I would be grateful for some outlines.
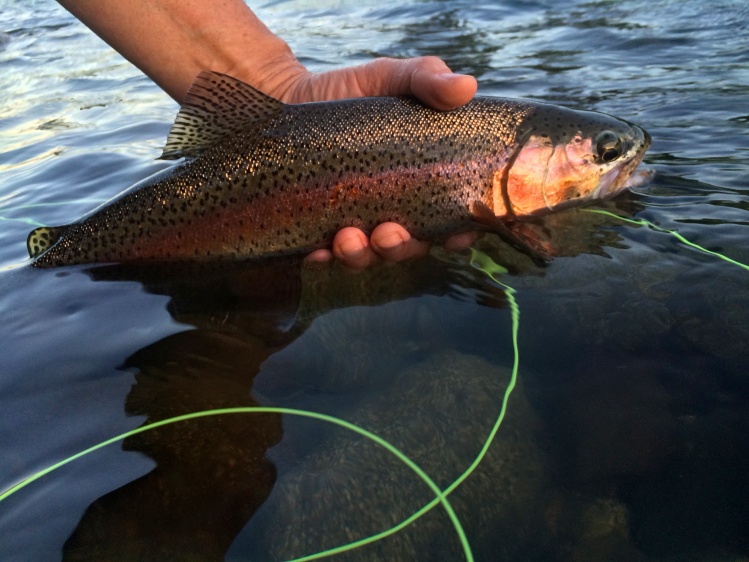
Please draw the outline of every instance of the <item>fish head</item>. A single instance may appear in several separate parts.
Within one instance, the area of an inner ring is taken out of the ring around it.
[[[601,113],[575,110],[539,104],[523,123],[518,132],[519,147],[502,172],[494,175],[495,214],[526,215],[612,197],[645,178],[633,174],[651,143],[648,133],[635,124]]]

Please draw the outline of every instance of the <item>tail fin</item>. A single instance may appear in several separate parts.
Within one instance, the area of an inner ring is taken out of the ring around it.
[[[40,227],[32,231],[27,238],[27,249],[31,258],[35,258],[42,254],[59,240],[66,227]]]

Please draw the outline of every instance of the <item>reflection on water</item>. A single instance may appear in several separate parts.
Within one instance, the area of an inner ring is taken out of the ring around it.
[[[157,462],[154,470],[99,498],[90,505],[64,546],[64,560],[220,560],[238,532],[266,499],[276,479],[276,471],[272,462],[265,458],[266,449],[280,441],[282,433],[280,416],[254,415],[211,418],[150,431],[128,438],[123,444],[124,451],[139,451]],[[135,382],[126,398],[125,409],[129,415],[143,416],[151,422],[186,413],[219,407],[252,406],[257,404],[249,394],[260,363],[271,353],[257,341],[204,330],[193,330],[172,335],[136,353],[127,360],[124,367],[136,369]]]
[[[171,335],[131,355],[122,368],[135,370],[135,382],[125,401],[125,411],[151,422],[185,413],[213,408],[255,405],[260,395],[264,404],[296,405],[301,387],[315,387],[316,401],[306,406],[319,412],[328,409],[391,440],[437,478],[439,466],[458,471],[462,462],[444,462],[445,446],[466,441],[472,432],[465,421],[484,429],[501,396],[498,370],[479,358],[467,359],[455,353],[436,359],[433,352],[450,338],[426,309],[385,312],[373,304],[430,293],[436,296],[453,291],[439,262],[424,260],[407,266],[408,274],[387,267],[352,276],[333,271],[306,272],[306,284],[299,278],[299,264],[281,262],[276,268],[223,268],[218,277],[211,269],[187,272],[144,272],[146,287],[172,296],[169,308],[176,320],[193,324],[196,329]],[[303,425],[285,429],[283,452],[266,453],[282,439],[281,418],[276,415],[222,417],[153,431],[126,439],[123,449],[142,452],[158,462],[154,470],[92,503],[65,545],[65,559],[161,558],[166,555],[199,559],[219,559],[262,503],[266,511],[277,502],[313,502],[315,511],[283,509],[258,519],[259,524],[281,529],[311,528],[309,538],[267,530],[261,534],[265,550],[282,558],[309,553],[373,533],[408,516],[431,498],[420,482],[415,482],[412,499],[404,487],[414,477],[385,454],[340,432],[311,427],[316,439],[332,446],[337,458],[321,461],[339,474],[333,482],[316,468],[315,456],[328,454],[303,436],[311,430]],[[360,312],[330,322],[317,317],[332,304],[330,294],[340,295],[342,302]],[[138,272],[110,268],[91,271],[96,279],[138,277]],[[477,368],[474,392],[457,374]],[[502,303],[499,294],[473,289],[486,302]],[[464,455],[474,455],[483,438],[477,431]],[[368,524],[354,514],[372,500]],[[397,498],[384,519],[381,510],[389,504],[382,487]],[[425,330],[442,335],[424,346]],[[356,354],[341,352],[341,343],[356,346]],[[373,318],[378,322],[380,337],[371,337]],[[266,381],[257,387],[253,381],[264,369]],[[357,501],[336,506],[335,498],[348,500],[357,495]],[[337,361],[315,361],[315,356],[336,357]],[[441,485],[449,485],[450,473],[438,479]],[[421,368],[412,367],[417,357],[427,363]],[[358,396],[359,406],[353,414],[351,400]],[[346,404],[335,397],[348,390]],[[415,424],[424,424],[405,433],[401,429]],[[341,330],[349,332],[349,342],[341,338]],[[434,433],[437,421],[448,425]],[[358,310],[365,305],[372,307],[367,314]],[[428,545],[431,532],[420,539]],[[392,554],[403,551],[398,542]],[[274,501],[266,502],[273,488]],[[392,408],[396,397],[402,406]],[[383,482],[376,476],[390,474]]]
[[[112,435],[181,413],[210,408],[258,405],[308,409],[352,421],[398,445],[444,488],[471,464],[496,419],[513,360],[510,313],[502,290],[468,265],[466,256],[434,249],[430,258],[353,274],[338,267],[309,271],[292,262],[235,267],[132,270],[118,267],[2,270],[0,278],[0,489]],[[479,468],[450,497],[478,560],[736,560],[749,556],[745,522],[749,516],[748,273],[683,245],[668,234],[578,210],[567,210],[525,227],[556,259],[544,269],[489,235],[478,245],[506,268],[520,306],[520,379],[495,442]],[[559,3],[506,1],[495,3],[422,1],[365,6],[355,2],[271,2],[255,8],[315,71],[367,60],[372,56],[441,55],[455,70],[477,74],[483,94],[525,97],[612,113],[646,126],[655,141],[645,160],[657,169],[656,181],[603,206],[614,213],[648,219],[712,250],[749,264],[747,92],[749,51],[747,3],[641,0]],[[340,428],[292,416],[256,414],[201,419],[138,434],[50,474],[0,503],[0,559],[89,560],[282,560],[322,550],[387,529],[433,499],[426,485],[377,446]],[[0,0],[0,85],[8,102],[0,105],[0,267],[23,262],[29,225],[68,223],[129,185],[165,167],[155,159],[176,111],[175,103],[53,3]],[[454,526],[439,506],[400,533],[335,559],[462,559]]]
[[[490,310],[505,307],[504,295],[467,264],[465,256],[445,254],[398,266],[377,268],[353,274],[336,267],[318,271],[301,269],[296,262],[282,261],[266,266],[181,267],[158,270],[115,267],[95,268],[88,273],[97,281],[138,280],[152,292],[169,295],[168,308],[175,320],[195,328],[165,337],[129,356],[120,368],[134,372],[134,382],[125,401],[125,412],[150,422],[205,409],[274,404],[332,414],[372,431],[403,451],[445,489],[476,458],[499,411],[508,378],[509,331]],[[218,559],[226,553],[237,559],[289,559],[331,548],[383,531],[410,516],[432,499],[429,490],[390,454],[360,436],[316,423],[267,414],[213,418],[162,428],[125,439],[122,450],[142,452],[156,462],[156,468],[92,502],[64,545],[64,559]],[[583,499],[553,485],[546,456],[537,442],[540,424],[521,384],[515,391],[501,431],[478,470],[450,497],[480,559],[558,556],[548,510],[565,510],[569,519],[582,518],[589,509],[620,514],[624,506]],[[347,557],[358,559],[399,559],[407,553],[427,559],[461,557],[461,547],[446,515],[436,508],[408,529]],[[543,273],[525,256],[515,254],[492,236],[478,243],[528,273]],[[625,542],[626,520],[621,517],[611,529],[597,530],[607,539],[594,552],[633,548]],[[548,237],[563,246],[564,226],[584,245],[578,231],[569,229],[576,212],[561,213],[542,228]],[[478,330],[486,333],[461,346],[457,333]],[[589,235],[586,250],[599,253],[601,240]],[[462,302],[472,303],[473,314],[456,316]],[[490,322],[475,325],[484,315]]]

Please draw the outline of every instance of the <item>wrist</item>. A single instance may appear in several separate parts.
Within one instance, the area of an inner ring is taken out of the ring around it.
[[[250,44],[237,45],[228,56],[215,62],[219,66],[210,69],[230,75],[249,84],[266,94],[282,101],[289,102],[293,101],[291,94],[299,81],[304,79],[310,74],[304,66],[298,61],[287,43],[280,38],[270,32],[259,41],[257,37],[253,37]]]

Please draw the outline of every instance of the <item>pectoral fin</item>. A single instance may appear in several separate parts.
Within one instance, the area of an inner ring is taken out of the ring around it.
[[[536,265],[545,266],[551,262],[551,256],[533,240],[513,230],[496,216],[485,204],[479,201],[474,201],[472,208],[472,212],[476,221],[489,230],[498,234],[502,240],[517,250],[531,258]]]
[[[32,231],[27,238],[27,249],[31,258],[35,258],[42,254],[59,240],[66,227],[40,227]]]

